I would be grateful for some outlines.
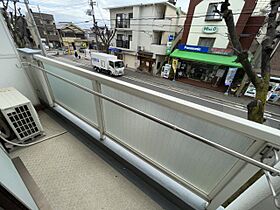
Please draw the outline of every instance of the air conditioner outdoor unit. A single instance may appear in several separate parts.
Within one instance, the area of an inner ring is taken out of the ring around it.
[[[6,121],[9,126],[19,141],[23,142],[29,139],[32,139],[43,134],[43,129],[38,117],[37,113],[34,108],[31,102],[27,98],[14,88],[10,87],[11,88],[0,88],[0,108],[1,112],[0,117],[2,116]]]

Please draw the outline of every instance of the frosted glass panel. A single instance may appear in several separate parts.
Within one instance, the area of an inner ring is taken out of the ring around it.
[[[211,192],[214,188],[235,164],[237,159],[210,147],[172,130],[136,114],[115,105],[104,100],[104,109],[106,132],[122,141],[159,164],[163,166],[207,194]],[[207,121],[201,120],[159,105],[129,94],[121,92],[112,88],[102,85],[102,93],[150,114],[172,123],[185,129],[242,153],[244,153],[249,148],[253,141],[246,136],[240,134],[229,129],[218,126]]]
[[[93,95],[89,93],[84,91],[51,75],[47,75],[56,101],[62,104],[72,111],[78,113],[90,122],[97,125],[97,121],[95,104],[95,100]],[[44,64],[45,69],[49,71],[81,85],[88,88],[92,89],[92,84],[91,80],[84,78],[53,66],[47,65],[49,64]]]

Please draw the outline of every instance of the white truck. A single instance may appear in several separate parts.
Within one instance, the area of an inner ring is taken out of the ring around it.
[[[104,72],[110,75],[119,76],[124,74],[124,64],[122,60],[117,59],[117,56],[112,55],[104,53],[91,52],[91,62],[93,66],[94,70],[95,70],[98,72]]]

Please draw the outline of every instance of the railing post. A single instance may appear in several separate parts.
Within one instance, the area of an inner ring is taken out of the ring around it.
[[[97,117],[98,126],[100,134],[100,140],[104,140],[105,138],[105,127],[104,116],[103,107],[103,103],[100,97],[96,96],[94,96],[95,102],[96,111]],[[92,81],[93,90],[99,93],[101,93],[101,84],[97,81]]]

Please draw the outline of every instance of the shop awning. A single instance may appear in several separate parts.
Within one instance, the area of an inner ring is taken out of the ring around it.
[[[211,64],[216,65],[222,65],[232,67],[242,68],[242,65],[239,63],[235,62],[237,56],[228,56],[205,53],[193,52],[188,51],[184,51],[176,49],[170,56],[176,58],[180,58],[186,60],[194,61]]]

